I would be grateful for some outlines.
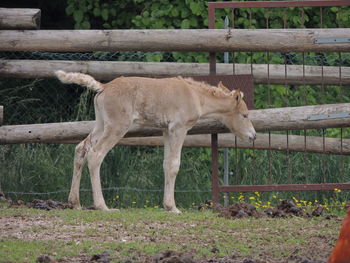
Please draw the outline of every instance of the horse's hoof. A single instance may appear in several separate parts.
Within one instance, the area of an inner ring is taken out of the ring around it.
[[[112,208],[114,209],[109,209],[105,211],[112,212],[120,212],[120,210],[116,208]]]
[[[96,207],[97,210],[105,211],[110,212],[118,212],[121,210],[117,209],[114,209],[116,208],[111,209],[105,206],[101,207]]]
[[[179,214],[183,213],[178,209],[176,208],[169,210],[170,213]]]
[[[74,209],[78,210],[82,210],[82,206],[79,204],[74,204],[70,202],[69,203],[72,207]]]

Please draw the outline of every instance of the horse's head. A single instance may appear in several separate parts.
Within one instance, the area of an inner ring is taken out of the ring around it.
[[[223,124],[229,128],[231,132],[243,140],[247,140],[252,141],[256,139],[256,132],[249,118],[249,112],[246,104],[243,99],[243,93],[239,89],[230,92],[232,100],[230,111],[222,116],[222,120]],[[229,90],[221,83],[219,83],[219,88]]]

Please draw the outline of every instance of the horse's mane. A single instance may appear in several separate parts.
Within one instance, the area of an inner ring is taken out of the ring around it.
[[[211,95],[220,98],[226,98],[231,96],[231,94],[229,91],[225,91],[224,89],[217,87],[212,86],[204,82],[196,81],[191,78],[187,78],[177,77],[180,79],[184,81],[190,85],[194,88],[200,89],[200,90],[210,94]]]

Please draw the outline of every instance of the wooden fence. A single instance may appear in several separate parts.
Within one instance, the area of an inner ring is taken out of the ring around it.
[[[66,52],[116,51],[183,51],[208,52],[350,52],[350,41],[333,42],[330,40],[349,38],[350,28],[337,28],[335,29],[261,29],[255,30],[233,29],[153,30],[8,30],[0,31],[0,51],[33,51]],[[51,78],[55,70],[78,71],[90,74],[100,80],[110,80],[119,75],[130,76],[208,75],[214,72],[206,63],[176,63],[67,61],[1,60],[0,65],[0,77],[31,78]],[[281,108],[261,110],[252,110],[250,114],[256,130],[259,132],[350,127],[350,103],[339,104]],[[319,84],[342,85],[350,83],[350,71],[349,67],[261,64],[235,64],[235,74],[253,73],[254,82],[258,84],[275,84],[296,85]],[[219,147],[230,147],[264,149],[342,154],[350,154],[349,139],[341,139],[306,136],[284,136],[276,134],[259,134],[254,145],[236,140],[232,135],[224,134],[219,137]],[[59,123],[0,126],[0,144],[29,143],[39,142],[74,143],[84,138],[92,129],[93,122],[73,122],[69,123]],[[125,138],[119,143],[126,145],[163,145],[159,137],[144,137],[160,135],[160,130],[134,125],[126,137],[136,136],[144,138]],[[200,120],[198,124],[191,130],[189,134],[218,133],[227,133],[227,129],[216,121],[210,120]],[[210,140],[208,135],[188,135],[184,146],[209,146]],[[216,64],[216,74],[232,74],[232,64]],[[3,107],[0,106],[0,125],[3,118]],[[0,10],[0,18],[4,10]],[[4,28],[8,27],[4,24],[0,24]],[[327,189],[335,185],[329,185]]]

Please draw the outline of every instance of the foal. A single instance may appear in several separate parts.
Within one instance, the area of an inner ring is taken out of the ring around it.
[[[143,125],[158,127],[163,131],[164,145],[164,156],[163,167],[165,176],[164,195],[163,205],[166,210],[176,213],[180,213],[175,204],[174,196],[175,180],[179,169],[182,146],[188,130],[192,128],[200,118],[211,117],[217,119],[242,139],[254,140],[257,136],[252,124],[248,117],[248,110],[243,98],[243,93],[238,90],[230,92],[222,83],[215,87],[189,79],[179,77],[159,79],[136,77],[120,77],[104,85],[88,75],[79,73],[66,73],[60,70],[55,72],[56,76],[64,83],[77,83],[97,92],[94,101],[96,123],[91,133],[82,142],[77,145],[75,152],[73,178],[68,201],[76,208],[81,208],[79,198],[79,189],[82,170],[85,160],[87,160],[92,186],[94,205],[96,209],[108,210],[103,197],[100,179],[100,167],[103,160],[106,155],[128,131],[133,123]]]

